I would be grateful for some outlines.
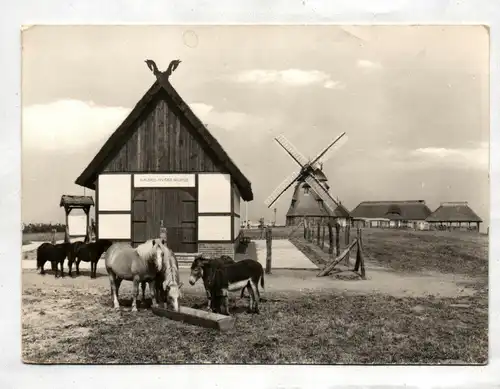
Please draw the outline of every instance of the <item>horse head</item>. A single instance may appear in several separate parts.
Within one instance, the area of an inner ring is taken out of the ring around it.
[[[179,301],[182,297],[182,289],[183,283],[179,281],[179,272],[175,255],[172,250],[168,248],[162,239],[160,243],[161,248],[164,253],[163,265],[164,271],[164,276],[162,286],[162,288],[166,296],[166,300],[172,306],[174,311],[179,312]]]
[[[191,266],[191,270],[189,280],[189,284],[194,285],[197,281],[197,280],[203,277],[203,268],[204,264],[208,263],[209,259],[203,257],[203,255],[199,255],[194,259],[192,264]]]

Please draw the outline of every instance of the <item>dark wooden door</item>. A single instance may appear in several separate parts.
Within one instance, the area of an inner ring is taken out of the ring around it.
[[[196,217],[196,193],[194,188],[170,188],[166,189],[155,188],[153,189],[139,189],[134,191],[132,219],[132,234],[133,244],[136,245],[153,238],[159,237],[161,222],[167,230],[167,244],[175,252],[196,252],[197,248]]]

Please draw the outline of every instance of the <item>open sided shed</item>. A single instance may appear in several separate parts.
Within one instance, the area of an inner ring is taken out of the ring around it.
[[[95,205],[92,196],[66,195],[62,195],[60,201],[60,207],[64,207],[65,211],[66,231],[66,240],[82,239],[86,237],[89,232],[89,216],[90,208]],[[84,211],[84,214],[71,214],[71,212],[76,209],[80,209]]]
[[[154,83],[77,179],[76,184],[96,191],[97,236],[101,238],[128,241],[135,245],[154,237],[158,237],[161,224],[167,229],[168,244],[176,253],[188,253],[201,252],[209,255],[220,254],[234,255],[234,247],[238,239],[240,226],[240,197],[245,201],[253,200],[251,184],[217,141],[200,121],[167,80],[163,79]]]

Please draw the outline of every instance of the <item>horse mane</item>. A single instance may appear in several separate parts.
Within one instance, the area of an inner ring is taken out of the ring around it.
[[[166,285],[179,285],[179,275],[178,268],[175,255],[173,251],[165,245],[161,244],[162,249],[164,253],[165,261],[165,279]]]

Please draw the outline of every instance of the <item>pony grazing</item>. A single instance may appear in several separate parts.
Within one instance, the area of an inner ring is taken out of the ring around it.
[[[57,278],[59,275],[59,270],[58,265],[60,265],[60,273],[61,277],[64,277],[64,261],[68,256],[68,261],[71,261],[73,256],[72,252],[71,243],[66,243],[54,244],[46,242],[40,245],[37,249],[37,269],[41,275],[45,274],[44,266],[46,262],[50,262],[52,266],[52,270],[55,270],[55,277]]]
[[[90,278],[96,278],[96,271],[98,262],[103,254],[113,243],[111,240],[103,239],[98,239],[97,241],[88,243],[84,242],[77,242],[73,243],[73,247],[74,255],[76,259],[76,272],[79,276],[79,265],[81,261],[90,262],[91,267],[91,271]],[[69,261],[69,272],[71,276],[72,265],[73,261]]]
[[[166,297],[166,302],[170,304],[174,311],[179,312],[180,307],[179,304],[179,300],[182,296],[181,288],[183,284],[180,280],[179,269],[178,262],[173,251],[169,248],[162,244],[164,251],[165,268],[163,275],[162,292],[163,290],[167,298]]]
[[[137,298],[139,291],[139,284],[141,284],[144,292],[146,282],[148,282],[153,306],[157,306],[157,298],[161,297],[163,301],[170,299],[173,303],[174,309],[178,310],[181,284],[178,283],[178,271],[176,272],[171,269],[172,257],[171,251],[164,245],[164,241],[157,240],[149,240],[135,248],[122,243],[116,243],[110,246],[107,251],[105,259],[106,269],[109,276],[112,296],[115,310],[120,308],[118,298],[119,290],[122,280],[133,281],[133,291],[132,312],[137,311]],[[167,298],[163,298],[166,291]]]
[[[230,291],[236,291],[241,289],[241,298],[243,298],[245,289],[249,290],[251,309],[258,311],[258,302],[257,298],[261,298],[258,288],[259,278],[262,287],[264,287],[264,272],[262,267],[259,262],[249,259],[237,262],[233,261],[230,257],[224,256],[219,258],[209,259],[198,256],[193,262],[191,268],[191,273],[189,279],[190,284],[194,285],[199,278],[203,279],[208,301],[208,309],[215,310],[214,299],[219,300],[220,294],[221,290]],[[254,301],[257,301],[257,308],[254,309]],[[255,293],[256,297],[253,297]]]
[[[204,270],[208,277],[211,296],[211,307],[214,312],[229,315],[228,302],[228,291],[234,291],[247,288],[250,296],[249,312],[259,313],[259,307],[260,293],[258,289],[259,278],[262,287],[264,287],[264,272],[261,264],[251,259],[247,259],[231,264],[222,265],[216,262],[212,262]]]
[[[203,270],[214,263],[221,265],[232,264],[236,262],[229,256],[225,255],[214,258],[206,258],[202,255],[198,255],[194,260],[191,266],[191,271],[189,279],[189,283],[193,285],[201,278],[203,282],[207,298],[207,309],[211,310],[211,298],[209,280],[207,271]],[[244,296],[244,292],[245,288],[243,288],[241,294],[241,298],[245,297]]]

